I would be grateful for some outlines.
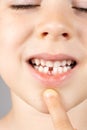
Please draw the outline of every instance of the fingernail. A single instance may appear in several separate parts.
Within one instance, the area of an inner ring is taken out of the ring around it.
[[[44,97],[50,99],[48,98],[54,97],[58,97],[58,94],[55,90],[51,89],[47,89],[44,93]]]

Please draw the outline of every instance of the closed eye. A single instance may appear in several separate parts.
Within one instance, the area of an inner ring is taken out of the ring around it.
[[[17,10],[27,9],[39,7],[40,5],[28,4],[23,4],[25,5],[19,4],[21,5],[13,5],[9,6],[13,9],[17,9],[15,10],[19,9]]]
[[[87,8],[77,7],[71,7],[74,9],[81,12],[87,13]]]

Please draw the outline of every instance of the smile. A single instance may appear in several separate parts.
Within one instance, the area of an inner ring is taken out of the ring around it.
[[[30,58],[29,57],[27,61],[28,65],[28,68],[30,68],[30,70],[34,77],[41,82],[42,82],[46,85],[57,85],[62,81],[68,77],[68,75],[69,75],[73,72],[77,65],[77,60],[74,58],[73,57],[62,54],[55,55],[43,54],[39,54],[41,55],[37,55]]]
[[[76,62],[72,60],[68,60],[58,61],[48,61],[41,59],[31,59],[29,62],[33,68],[42,73],[50,75],[55,75],[62,74],[69,71],[69,70],[73,69],[73,68],[76,64]]]

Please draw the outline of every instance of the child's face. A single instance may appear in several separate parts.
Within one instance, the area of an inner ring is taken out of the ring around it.
[[[73,107],[87,98],[87,11],[79,9],[79,7],[83,8],[87,8],[87,0],[72,0],[72,4],[70,0],[0,0],[0,72],[1,76],[7,84],[11,89],[17,95],[26,102],[31,105],[35,108],[42,112],[48,112],[43,101],[42,92],[48,88],[52,88],[61,93],[62,98],[67,110]],[[28,4],[41,5],[39,6],[34,6],[30,8],[21,8],[21,5],[17,10],[16,6],[12,7],[12,5],[20,5]],[[36,61],[30,59],[42,59]],[[28,63],[29,59],[33,65]],[[42,65],[37,65],[42,62]],[[34,69],[34,66],[39,69]],[[75,6],[77,8],[71,8]],[[46,61],[51,61],[50,63]],[[69,64],[71,62],[72,66]],[[65,70],[66,72],[62,72]],[[45,72],[38,72],[43,71]],[[58,62],[55,61],[60,61]],[[64,68],[63,66],[64,63]]]

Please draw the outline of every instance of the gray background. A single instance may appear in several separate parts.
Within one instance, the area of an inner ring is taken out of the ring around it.
[[[9,89],[1,78],[0,76],[0,119],[4,116],[10,111],[11,107],[11,102],[10,93]]]

